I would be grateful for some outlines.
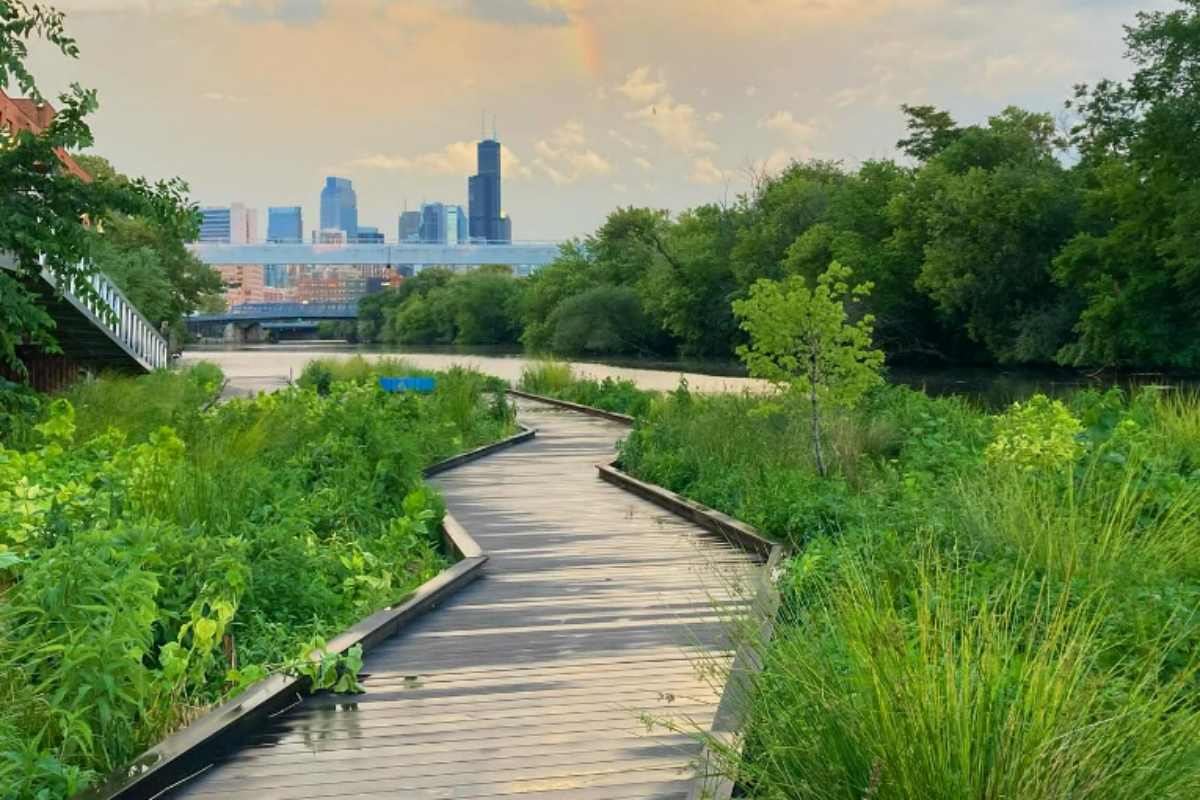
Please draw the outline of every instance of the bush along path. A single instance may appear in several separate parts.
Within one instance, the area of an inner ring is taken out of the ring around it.
[[[204,364],[185,373],[93,381],[54,401],[32,397],[4,417],[4,444],[0,449],[0,794],[7,797],[65,798],[125,763],[220,700],[276,670],[311,670],[317,684],[353,688],[352,672],[318,671],[303,658],[337,631],[405,594],[444,567],[436,533],[442,502],[420,479],[424,466],[508,434],[515,430],[507,405],[485,399],[492,381],[463,371],[438,376],[438,389],[431,396],[386,395],[365,375],[208,407],[222,380],[218,371]]]

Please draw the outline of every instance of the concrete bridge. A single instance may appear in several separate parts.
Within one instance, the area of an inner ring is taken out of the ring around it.
[[[357,303],[312,303],[292,302],[288,303],[257,303],[236,305],[223,312],[193,315],[186,320],[188,329],[193,335],[243,343],[264,341],[272,334],[296,335],[315,332],[321,322],[357,319]]]
[[[340,244],[266,243],[241,244],[197,243],[189,245],[190,251],[201,261],[211,266],[296,264],[305,265],[397,265],[463,267],[497,264],[519,267],[537,267],[550,263],[559,253],[559,242],[538,241],[533,242],[453,244],[399,243],[382,244],[360,243]]]

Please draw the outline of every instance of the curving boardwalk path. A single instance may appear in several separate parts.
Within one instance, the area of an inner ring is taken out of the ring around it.
[[[690,737],[646,724],[642,715],[707,728],[716,709],[719,689],[696,668],[728,657],[724,617],[745,607],[738,590],[752,564],[747,556],[692,524],[596,478],[595,463],[610,460],[624,426],[522,400],[521,420],[539,431],[535,439],[437,477],[448,507],[490,556],[484,575],[366,657],[366,694],[355,696],[315,695],[278,717],[243,748],[175,791],[172,798],[527,798],[531,800],[687,798],[699,745]]]

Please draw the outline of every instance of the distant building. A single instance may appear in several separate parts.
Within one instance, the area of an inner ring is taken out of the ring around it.
[[[444,243],[446,239],[446,209],[443,203],[423,203],[421,210],[421,218],[419,230],[419,241],[423,243]]]
[[[200,209],[201,218],[198,241],[212,243],[230,243],[231,237],[230,207],[205,207]]]
[[[460,243],[464,243],[468,240],[469,222],[467,215],[462,206],[446,206],[446,224],[445,228],[446,234],[445,243],[449,245],[456,245]]]
[[[512,239],[512,219],[506,214],[501,217],[500,226],[500,235],[499,240],[504,243],[511,243]]]
[[[385,239],[384,234],[375,227],[359,226],[356,238],[356,242],[364,244],[385,244]]]
[[[265,298],[265,289],[263,268],[255,265],[223,265],[214,267],[220,275],[224,289],[224,297],[227,305],[234,306],[246,303],[264,302]]]
[[[352,187],[352,182],[348,179],[330,176],[326,178],[326,182],[320,196],[320,227],[322,231],[336,229],[344,231],[348,240],[353,240],[357,233],[357,204],[356,195]]]
[[[313,236],[314,243],[325,244],[346,244],[348,240],[347,234],[344,230],[338,229],[324,229],[318,232],[314,232]]]
[[[289,206],[287,207],[269,207],[268,212],[268,223],[267,238],[268,242],[285,243],[303,243],[303,231],[302,210],[301,206]]]
[[[504,241],[501,219],[501,145],[496,139],[484,139],[477,144],[477,174],[468,178],[469,235],[472,241],[494,242]]]
[[[405,211],[399,216],[398,227],[398,241],[403,242],[415,242],[420,240],[420,232],[421,212],[417,211]]]
[[[257,209],[247,209],[242,203],[234,203],[228,207],[206,207],[200,209],[201,221],[198,241],[210,243],[245,244],[257,241]]]

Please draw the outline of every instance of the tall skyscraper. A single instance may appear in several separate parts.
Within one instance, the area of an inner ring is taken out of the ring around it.
[[[469,234],[472,241],[488,241],[495,242],[504,240],[501,222],[501,145],[496,139],[484,139],[477,144],[477,174],[468,178]]]
[[[400,216],[398,222],[398,241],[403,242],[412,242],[419,241],[420,226],[421,218],[421,212],[417,211],[404,211]]]
[[[299,243],[303,241],[303,233],[302,210],[301,206],[290,206],[286,207],[269,207],[268,212],[268,223],[267,238],[268,242],[287,243]]]
[[[352,182],[348,179],[330,176],[326,178],[326,183],[321,193],[320,216],[320,229],[324,231],[337,229],[345,232],[347,240],[353,241],[357,234],[357,208],[356,195],[352,187]]]

